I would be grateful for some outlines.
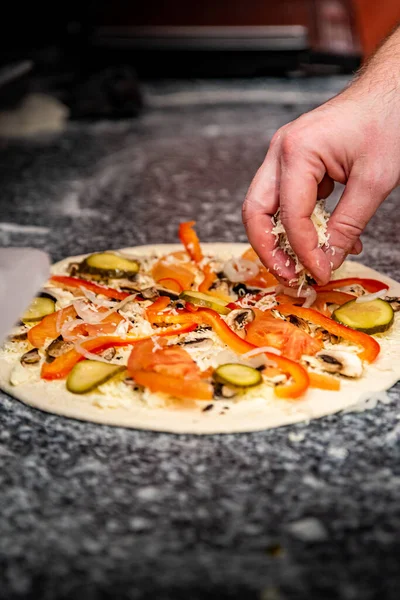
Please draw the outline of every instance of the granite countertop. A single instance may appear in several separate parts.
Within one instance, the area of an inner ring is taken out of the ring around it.
[[[352,600],[394,599],[399,597],[400,385],[389,391],[390,403],[381,403],[370,411],[331,416],[314,422],[250,434],[201,436],[164,434],[101,426],[53,416],[28,407],[0,393],[0,599],[120,599],[194,600],[206,598],[277,600],[318,598]],[[148,108],[134,121],[70,124],[64,134],[30,141],[0,143],[0,245],[34,246],[48,251],[53,260],[84,252],[147,243],[176,242],[179,221],[195,218],[202,241],[246,241],[240,214],[242,199],[276,129],[336,91],[343,82],[334,79],[309,86],[290,83],[247,87],[248,94],[218,84],[145,88]],[[393,218],[400,198],[398,190],[384,203],[366,230],[361,261],[400,281],[399,220]]]

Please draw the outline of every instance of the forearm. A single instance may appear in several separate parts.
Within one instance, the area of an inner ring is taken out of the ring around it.
[[[400,24],[380,46],[365,64],[360,68],[350,88],[354,91],[358,89],[364,94],[366,91],[371,92],[377,91],[383,95],[389,93],[390,96],[398,94],[400,99]]]

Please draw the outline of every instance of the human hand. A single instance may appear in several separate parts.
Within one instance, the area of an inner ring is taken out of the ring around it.
[[[266,158],[253,179],[243,206],[243,219],[250,242],[262,261],[279,279],[288,281],[295,278],[294,263],[280,249],[273,254],[276,240],[271,231],[273,227],[271,217],[280,207],[280,216],[292,248],[304,266],[321,285],[329,281],[332,269],[337,269],[349,253],[359,253],[362,248],[360,235],[379,206],[400,181],[400,77],[396,87],[393,77],[387,81],[383,73],[371,68],[342,93],[327,103],[279,129],[273,137]],[[345,190],[328,223],[329,248],[319,248],[317,234],[310,220],[317,198],[326,198],[333,190],[335,181],[346,185]],[[400,52],[397,59],[397,74],[400,62]]]

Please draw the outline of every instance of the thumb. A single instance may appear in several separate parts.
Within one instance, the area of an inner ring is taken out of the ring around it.
[[[329,247],[326,251],[331,260],[333,271],[339,267],[353,248],[357,248],[360,235],[380,205],[390,192],[392,190],[386,186],[377,178],[373,179],[351,173],[344,192],[328,223]]]

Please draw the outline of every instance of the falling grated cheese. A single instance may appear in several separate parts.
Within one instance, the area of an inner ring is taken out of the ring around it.
[[[288,256],[292,258],[295,264],[295,271],[299,276],[296,283],[301,286],[306,282],[307,271],[303,266],[294,252],[287,237],[285,229],[280,219],[280,209],[278,209],[273,218],[274,226],[271,232],[277,237],[277,248],[281,248]],[[330,214],[325,209],[325,200],[318,200],[311,216],[311,220],[316,230],[318,238],[318,246],[320,247],[327,246],[329,241],[329,234],[327,234],[327,226]]]

